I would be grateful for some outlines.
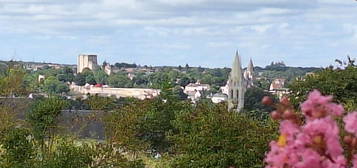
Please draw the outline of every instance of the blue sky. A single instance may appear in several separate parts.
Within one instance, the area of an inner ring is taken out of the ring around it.
[[[251,57],[256,65],[264,66],[273,61],[284,61],[287,65],[296,66],[327,66],[334,63],[335,58],[344,59],[349,55],[354,58],[357,56],[357,1],[353,0],[0,0],[0,60],[7,60],[12,59],[30,61],[40,61],[75,64],[79,53],[90,53],[98,54],[100,63],[105,60],[112,63],[117,62],[125,62],[152,65],[186,65],[212,67],[230,67],[234,57],[235,49],[239,50],[245,65]]]

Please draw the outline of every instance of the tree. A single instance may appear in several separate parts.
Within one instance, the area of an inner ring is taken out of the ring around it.
[[[26,89],[23,85],[25,73],[22,69],[8,69],[8,72],[7,72],[5,77],[1,79],[0,80],[0,94],[4,96],[5,96],[23,95],[27,93]]]
[[[35,149],[32,142],[27,138],[31,135],[29,130],[24,129],[20,128],[13,128],[6,131],[4,137],[0,139],[0,143],[5,151],[2,153],[0,153],[0,166],[4,168],[29,168],[33,167],[34,163],[34,160],[36,156],[35,151]]]
[[[263,97],[267,96],[273,98],[275,97],[271,94],[272,93],[267,92],[260,88],[254,87],[250,88],[248,88],[245,94],[244,100],[245,104],[244,105],[244,111],[247,115],[256,119],[263,119],[265,120],[269,118],[269,114],[272,110],[273,112],[273,108],[262,104],[261,102],[263,98]],[[275,99],[272,101],[276,101]]]
[[[69,67],[64,67],[64,68],[60,70],[59,74],[57,74],[57,78],[59,81],[66,82],[71,82],[73,81],[75,77],[74,78],[74,73],[72,69]]]
[[[86,84],[86,79],[85,75],[84,75],[80,73],[79,73],[75,76],[74,81],[76,84],[76,85],[83,86]]]
[[[97,83],[93,74],[88,74],[90,75],[87,75],[85,79],[86,83],[91,84],[89,85],[93,85],[97,84]]]
[[[176,113],[176,119],[172,122],[174,127],[177,132],[173,132],[169,138],[175,145],[172,151],[176,154],[171,162],[171,167],[176,168],[183,168],[220,167],[224,168],[231,167],[263,167],[264,152],[267,148],[267,143],[276,136],[275,132],[275,126],[270,123],[263,124],[238,113],[228,112],[226,106],[221,104],[216,105],[208,104],[199,104],[193,109],[183,109],[178,113]]]
[[[289,87],[290,91],[291,91],[290,98],[292,102],[297,107],[299,102],[301,102],[306,99],[308,93],[315,89],[319,90],[322,94],[329,95],[333,95],[335,101],[343,104],[350,107],[352,109],[357,106],[357,66],[348,66],[344,69],[340,69],[326,68],[318,72],[313,75],[309,75],[301,80],[297,80],[292,83]]]
[[[108,82],[108,75],[102,70],[98,70],[94,72],[94,76],[96,83],[103,84],[107,84]]]
[[[93,95],[95,96],[89,96],[88,99],[85,100],[85,103],[89,106],[91,110],[110,110],[115,109],[115,100],[113,98],[109,97],[101,97],[97,95]]]
[[[188,85],[189,83],[193,83],[194,81],[194,80],[186,76],[182,78],[181,78],[178,83],[180,86],[184,87]]]
[[[54,76],[50,76],[44,81],[43,88],[44,91],[50,94],[60,94],[69,92],[69,87],[64,83],[60,81],[55,77]]]
[[[132,82],[127,76],[128,75],[122,74],[117,73],[117,74],[110,75],[108,79],[108,82],[110,86],[120,88],[127,88],[132,87],[133,83]]]
[[[182,109],[191,108],[189,103],[177,101],[177,98],[173,95],[172,90],[168,89],[162,89],[163,94],[154,99],[141,101],[134,101],[133,103],[126,105],[107,116],[105,122],[107,135],[111,142],[114,142],[121,145],[118,146],[125,151],[135,153],[141,151],[151,151],[151,153],[157,153],[167,152],[172,143],[167,140],[166,136],[173,128],[171,122],[174,120],[176,112]]]
[[[45,140],[46,137],[50,139],[54,136],[55,131],[57,123],[57,118],[60,114],[63,109],[67,106],[67,102],[58,98],[54,97],[50,97],[52,98],[48,98],[41,100],[36,101],[31,107],[29,111],[26,116],[27,120],[31,126],[34,134],[34,136],[38,141],[39,139],[41,144],[43,147]]]

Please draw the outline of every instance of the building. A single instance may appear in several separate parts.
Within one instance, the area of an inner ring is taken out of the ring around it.
[[[215,103],[219,103],[227,101],[227,95],[225,94],[219,93],[214,94],[211,98],[212,102]]]
[[[237,50],[236,54],[232,67],[232,68],[226,87],[220,88],[225,92],[229,91],[228,92],[228,110],[234,110],[238,111],[238,112],[242,110],[244,106],[244,96],[247,88],[253,86],[254,78],[254,69],[252,60],[250,60],[250,62],[246,71],[244,73],[241,64],[241,60],[238,52]]]
[[[90,70],[94,70],[96,69],[98,65],[97,60],[97,55],[90,55],[82,54],[78,56],[77,73],[81,73],[85,68],[89,68]]]
[[[186,86],[185,87],[183,92],[187,95],[188,95],[188,99],[192,99],[190,100],[194,103],[196,102],[201,98],[205,91],[209,91],[210,89],[210,85],[206,84],[201,84],[200,81],[195,82],[197,83],[190,83]]]
[[[108,75],[111,75],[112,73],[112,67],[108,62],[103,68],[105,73]]]
[[[185,85],[184,93],[188,94],[187,93],[187,92],[198,91],[206,91],[210,90],[210,85],[206,84],[201,84],[200,81],[195,82],[197,83],[189,83],[186,87]]]
[[[80,86],[73,84],[70,85],[70,90],[74,93],[84,95],[90,94],[91,95],[97,95],[105,97],[109,97],[113,96],[117,98],[124,97],[130,97],[140,99],[142,100],[147,99],[151,99],[158,96],[160,94],[160,90],[158,89],[154,89],[134,88],[111,88],[106,86],[96,85],[98,86],[88,84],[84,86]]]
[[[271,93],[274,95],[275,95],[280,99],[284,96],[288,94],[289,94],[289,89],[287,88],[285,88],[285,82],[286,80],[282,78],[276,78],[278,79],[274,79],[270,86],[269,91]]]
[[[253,83],[255,79],[254,76],[254,67],[252,59],[251,58],[248,66],[244,73],[244,77],[248,88],[250,88],[254,86],[254,83]]]

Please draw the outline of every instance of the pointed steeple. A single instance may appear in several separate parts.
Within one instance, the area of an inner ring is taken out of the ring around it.
[[[241,80],[242,74],[241,60],[237,49],[236,54],[235,59],[234,59],[232,67],[231,75],[231,79],[234,80],[238,81]]]
[[[252,73],[254,71],[254,67],[252,59],[250,57],[250,61],[248,66],[247,69],[249,71]]]

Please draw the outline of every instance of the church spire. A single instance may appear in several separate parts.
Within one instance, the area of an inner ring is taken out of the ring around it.
[[[237,49],[236,54],[235,59],[234,59],[232,67],[231,75],[231,79],[233,80],[237,80],[237,81],[241,80],[242,75],[242,71],[241,60]]]
[[[253,72],[254,71],[254,67],[252,59],[250,57],[250,61],[249,64],[247,68],[248,71]]]
[[[228,97],[228,110],[233,110],[234,108],[237,112],[241,111],[244,106],[244,95],[246,87],[245,80],[243,76],[243,72],[241,64],[241,59],[239,54],[236,50],[236,55],[233,62],[232,69],[230,74],[228,88],[229,92]]]

